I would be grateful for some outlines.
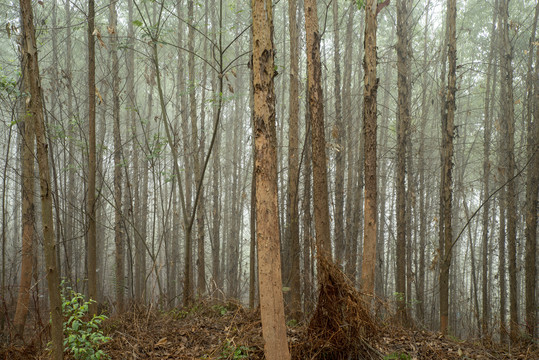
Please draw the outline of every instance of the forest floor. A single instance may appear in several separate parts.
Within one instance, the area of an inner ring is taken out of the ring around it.
[[[395,318],[391,316],[373,318],[365,306],[365,302],[372,303],[371,299],[361,294],[335,264],[324,258],[318,257],[321,273],[317,303],[314,312],[308,321],[299,323],[289,322],[287,327],[288,343],[294,360],[313,359],[336,360],[344,359],[417,360],[490,359],[498,360],[513,359],[539,360],[539,350],[536,344],[524,344],[510,348],[488,341],[463,341],[410,326],[406,328],[398,326]],[[202,300],[187,308],[162,311],[153,307],[132,306],[129,311],[113,316],[102,324],[103,333],[111,340],[100,347],[114,360],[149,359],[264,359],[260,311],[247,309],[237,302],[229,302]],[[4,346],[0,343],[0,359],[12,360],[47,359],[48,353],[42,344],[46,327],[41,326],[27,346],[18,346],[8,343]],[[384,304],[379,303],[386,314],[391,313]]]
[[[234,302],[202,302],[187,310],[176,310],[164,312],[151,307],[133,307],[130,311],[112,317],[103,324],[104,333],[112,339],[101,348],[113,359],[263,359],[263,342],[259,310],[249,310]],[[380,325],[377,330],[377,336],[369,339],[370,354],[347,354],[331,352],[331,346],[324,346],[323,339],[314,340],[309,324],[299,324],[288,327],[288,338],[293,359],[402,359],[407,360],[418,359],[539,359],[538,348],[524,345],[509,350],[496,344],[470,341],[460,341],[426,331],[400,328],[393,325]],[[0,349],[0,359],[16,360],[21,359],[48,359],[48,353],[42,347],[34,344],[23,346],[8,345]]]

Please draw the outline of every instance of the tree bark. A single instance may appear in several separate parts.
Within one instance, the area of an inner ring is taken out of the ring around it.
[[[40,76],[32,6],[30,0],[21,0],[20,5],[24,31],[23,50],[24,62],[26,70],[25,74],[28,78],[28,86],[29,96],[27,100],[30,113],[27,118],[34,122],[39,172],[40,194],[41,199],[43,235],[43,244],[45,257],[51,319],[52,358],[56,360],[63,359],[62,305],[60,295],[60,277],[57,266],[56,252],[55,247],[59,244],[55,244],[54,236],[51,185],[51,179],[49,171],[48,154],[41,94],[41,83]]]
[[[29,303],[32,278],[34,231],[35,216],[34,197],[34,160],[35,136],[34,121],[27,116],[21,124],[22,146],[22,156],[21,160],[22,178],[21,194],[22,208],[22,240],[21,263],[21,274],[16,309],[13,323],[17,335],[23,338]],[[30,80],[24,56],[22,66],[24,79],[23,92],[30,87]],[[25,114],[33,110],[27,107],[23,110]]]
[[[443,209],[443,229],[440,253],[440,331],[446,336],[448,329],[449,297],[449,279],[451,260],[451,250],[453,238],[452,233],[452,187],[453,151],[454,121],[456,106],[455,102],[456,84],[456,0],[448,0],[447,4],[448,10],[448,23],[447,27],[448,35],[448,84],[447,89],[443,89],[446,93],[444,108],[444,112],[442,116],[442,173],[441,191],[442,197],[441,202]]]
[[[115,260],[116,280],[115,287],[117,311],[121,314],[124,310],[124,238],[122,202],[122,173],[123,169],[122,158],[122,145],[120,131],[120,82],[119,73],[118,50],[117,18],[116,1],[110,3],[110,20],[111,44],[110,42],[112,57],[112,85],[113,107],[113,126],[114,148],[114,207],[115,211],[114,220],[115,246]]]
[[[280,238],[278,206],[276,137],[275,124],[275,99],[273,83],[274,74],[274,56],[272,2],[267,0],[252,0],[253,34],[253,70],[255,139],[256,205],[260,300],[263,336],[265,341],[264,350],[267,360],[285,360],[290,358],[287,342],[284,318],[284,307],[282,289],[280,250]]]
[[[490,148],[492,125],[491,116],[491,83],[493,68],[494,49],[496,32],[496,20],[498,11],[497,8],[498,5],[496,0],[493,12],[492,26],[490,35],[491,37],[488,59],[485,97],[484,106],[484,115],[485,123],[484,127],[483,148],[484,157],[483,166],[483,187],[482,198],[483,202],[488,198],[490,190]],[[482,319],[481,330],[484,336],[488,333],[489,305],[488,269],[489,237],[489,223],[490,203],[487,201],[484,206],[482,217]]]
[[[344,141],[346,134],[342,116],[341,89],[340,43],[339,16],[338,1],[332,1],[334,42],[333,46],[334,56],[334,71],[335,123],[332,132],[332,136],[335,142],[335,196],[334,225],[335,260],[340,266],[344,266],[344,257],[346,246],[344,234],[344,182],[345,160]]]
[[[536,281],[537,275],[536,259],[537,247],[538,197],[539,181],[539,149],[539,83],[537,80],[539,77],[539,48],[536,53],[535,72],[535,84],[533,84],[533,112],[534,124],[532,125],[528,122],[529,126],[528,131],[528,158],[535,157],[536,160],[530,162],[531,167],[528,171],[526,193],[526,242],[525,275],[526,301],[526,317],[527,331],[532,339],[536,339],[537,335],[537,285]],[[536,9],[536,20],[537,16],[538,7]]]
[[[88,227],[88,245],[87,249],[88,255],[88,294],[89,298],[97,301],[97,295],[96,250],[96,188],[96,142],[95,121],[96,115],[95,110],[96,106],[95,65],[95,50],[94,33],[95,11],[95,0],[89,0],[88,5],[88,83],[89,119],[88,127],[89,131],[88,168],[88,184],[87,205]],[[89,312],[91,316],[97,314],[97,303],[91,303],[89,307]]]
[[[299,52],[298,39],[299,41],[297,18],[297,0],[289,0],[288,5],[290,45],[290,69],[289,76],[290,80],[289,91],[289,107],[288,180],[287,235],[289,246],[289,257],[288,261],[290,274],[288,281],[288,285],[291,294],[290,311],[290,316],[294,319],[300,319],[301,315],[300,262],[299,224],[298,201],[299,173],[299,117]]]
[[[501,125],[503,137],[502,145],[502,149],[504,156],[504,161],[503,166],[507,180],[512,179],[515,171],[514,142],[514,110],[513,93],[512,52],[512,48],[509,38],[508,0],[502,0],[500,4],[501,35],[500,38],[500,67],[502,75],[501,93],[503,117]],[[516,188],[515,181],[509,181],[505,195],[505,205],[507,213],[507,233],[509,277],[510,323],[510,336],[511,342],[517,341],[518,333],[517,292],[516,245],[516,205],[515,200]]]
[[[326,145],[324,127],[324,117],[321,64],[320,55],[320,36],[318,28],[318,18],[316,1],[312,0],[304,0],[307,58],[308,82],[312,137],[313,190],[313,196],[317,254],[331,258],[331,245],[329,215],[328,192],[327,175],[326,152]],[[319,278],[324,275],[321,270],[318,273]]]
[[[367,0],[365,8],[365,38],[364,73],[364,104],[363,111],[364,125],[363,129],[365,142],[364,147],[365,196],[364,215],[364,239],[361,281],[361,288],[365,296],[365,302],[370,304],[370,296],[374,295],[374,290],[376,259],[377,215],[377,132],[377,92],[379,80],[376,73],[377,57],[376,41],[377,21],[377,6],[375,0]]]
[[[397,196],[397,233],[396,256],[396,284],[398,316],[402,324],[407,323],[406,302],[407,297],[406,290],[406,255],[407,243],[412,239],[406,238],[407,232],[407,220],[409,216],[407,212],[406,195],[405,179],[406,173],[407,150],[409,141],[410,107],[410,71],[409,59],[411,54],[409,42],[408,20],[409,16],[408,6],[412,4],[407,0],[399,0],[397,6],[397,32],[398,40],[397,44],[398,96],[397,149],[397,182],[396,186]],[[411,185],[408,181],[408,189]]]

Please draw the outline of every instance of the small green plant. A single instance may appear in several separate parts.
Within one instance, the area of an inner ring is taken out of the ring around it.
[[[213,305],[212,308],[215,312],[222,316],[226,315],[228,313],[228,309],[225,306],[221,305]]]
[[[231,341],[227,340],[223,347],[223,348],[218,359],[231,359],[235,360],[240,359],[245,359],[249,358],[249,353],[251,349],[245,345],[235,346]]]
[[[103,334],[100,326],[107,317],[104,315],[95,315],[88,321],[88,308],[90,304],[95,303],[92,299],[86,301],[83,295],[74,291],[71,287],[66,286],[62,281],[62,309],[64,317],[63,329],[64,331],[64,352],[72,354],[75,359],[80,360],[88,360],[111,359],[104,351],[99,349],[100,345],[107,343],[111,339]]]
[[[167,314],[169,314],[172,318],[176,320],[180,320],[186,318],[189,313],[187,311],[174,308],[175,309],[170,310]]]
[[[289,327],[294,327],[298,325],[298,320],[294,319],[291,319],[287,321],[286,324]]]
[[[383,357],[384,360],[410,360],[412,359],[409,354],[403,353],[393,353]]]

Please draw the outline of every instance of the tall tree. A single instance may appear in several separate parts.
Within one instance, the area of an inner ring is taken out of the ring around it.
[[[274,64],[273,23],[272,4],[271,0],[252,0],[253,66],[255,148],[256,198],[259,286],[263,336],[265,341],[264,350],[267,360],[285,360],[290,358],[287,342],[283,303],[280,254],[280,236],[278,207],[276,135],[275,124],[275,100],[273,80],[275,75]]]
[[[307,59],[309,104],[312,134],[313,191],[313,197],[316,239],[316,244],[318,255],[331,258],[331,247],[328,194],[325,133],[324,130],[324,115],[322,85],[322,76],[320,54],[320,38],[316,0],[304,0]],[[320,271],[318,276],[325,276]]]
[[[539,166],[537,161],[531,161],[532,166],[529,170],[532,174],[528,175],[526,199],[526,204],[527,208],[526,215],[526,294],[526,321],[529,335],[534,339],[537,335],[537,295],[537,285],[536,281],[537,277],[537,272],[536,267],[537,259],[534,255],[537,250],[537,216],[539,180]],[[536,80],[534,87],[534,109],[533,111],[534,125],[530,127],[529,146],[534,146],[534,148],[529,150],[529,157],[539,158],[539,146],[538,142],[539,136],[539,85]],[[539,49],[536,54],[535,71],[535,78],[539,79]]]
[[[490,46],[487,64],[486,87],[484,105],[484,115],[485,123],[484,128],[483,151],[484,155],[483,166],[483,187],[482,198],[484,202],[489,195],[489,188],[490,183],[489,179],[490,169],[490,148],[492,124],[490,115],[492,111],[491,106],[491,84],[493,76],[493,61],[495,49],[495,34],[496,20],[498,11],[497,6],[497,0],[493,11],[493,18],[490,36],[491,36]],[[489,303],[488,300],[489,285],[488,280],[488,250],[489,228],[489,220],[490,204],[487,200],[483,208],[482,220],[482,326],[481,328],[484,335],[488,332]]]
[[[536,288],[536,278],[537,274],[536,265],[537,259],[536,255],[537,243],[537,224],[539,177],[539,82],[539,47],[537,51],[535,61],[535,73],[532,69],[533,50],[539,10],[539,3],[536,4],[534,23],[530,42],[527,83],[527,139],[527,156],[530,163],[530,167],[527,174],[526,187],[526,227],[525,234],[526,238],[525,279],[526,306],[525,310],[527,331],[531,339],[535,338],[537,325],[536,318],[536,309],[537,305]],[[534,75],[536,80],[533,81]],[[535,157],[535,161],[531,160]]]
[[[30,0],[21,0],[20,5],[23,24],[23,52],[25,68],[24,74],[27,78],[27,82],[29,94],[27,101],[30,112],[27,119],[34,122],[39,176],[43,233],[43,243],[47,273],[47,278],[51,319],[52,358],[56,360],[63,360],[63,330],[62,305],[60,295],[60,276],[57,266],[54,235],[52,200],[51,190],[52,186],[49,169],[48,148],[46,138],[41,90],[41,82],[38,61],[38,55],[32,6]]]
[[[135,38],[133,22],[133,0],[128,0],[128,16],[127,39],[128,44],[126,65],[127,71],[126,81],[127,99],[127,113],[131,129],[133,156],[133,220],[133,224],[134,232],[133,236],[134,250],[134,271],[133,278],[135,301],[142,301],[143,268],[142,263],[144,260],[145,251],[142,234],[143,220],[141,215],[143,211],[141,204],[141,171],[139,163],[139,157],[140,147],[138,146],[139,128],[139,123],[137,117],[138,110],[136,102],[135,81],[134,77],[135,67]]]
[[[339,14],[338,1],[332,1],[334,44],[333,48],[334,54],[334,83],[335,117],[335,122],[332,133],[336,145],[335,162],[335,201],[334,220],[335,260],[339,265],[343,265],[345,249],[344,224],[344,184],[345,156],[346,152],[344,150],[345,129],[342,114],[341,89],[340,43]]]
[[[21,274],[15,316],[13,321],[17,335],[23,337],[25,324],[28,312],[32,274],[35,213],[34,198],[34,160],[35,136],[34,121],[28,117],[24,117],[20,127],[22,136],[22,154],[21,158],[22,180],[21,192],[22,198],[22,242],[21,265]],[[26,69],[25,58],[23,57],[22,69],[24,72],[24,83],[23,90],[29,88],[29,77]],[[23,113],[27,113],[32,110],[27,108]],[[26,48],[26,43],[22,45]]]
[[[290,78],[289,93],[289,128],[288,173],[287,232],[287,236],[289,244],[289,258],[288,262],[290,267],[289,284],[291,296],[290,311],[292,318],[298,319],[301,315],[300,262],[299,224],[298,201],[299,173],[299,149],[298,145],[299,112],[299,57],[297,13],[298,8],[296,0],[289,0],[288,5],[290,45],[290,70],[289,74]]]
[[[449,274],[451,262],[452,251],[451,251],[453,239],[452,232],[452,184],[453,152],[454,122],[456,105],[455,101],[456,87],[456,0],[448,0],[447,4],[448,18],[447,30],[448,46],[447,50],[448,70],[448,84],[447,89],[442,89],[446,93],[444,107],[442,114],[442,170],[441,193],[442,197],[440,203],[443,210],[443,222],[439,221],[444,230],[439,232],[442,236],[441,242],[442,246],[440,250],[440,289],[439,293],[440,303],[440,331],[445,335],[448,330],[449,296]]]
[[[398,102],[397,143],[397,182],[396,186],[397,194],[397,233],[396,256],[396,286],[398,310],[400,320],[403,324],[407,321],[406,306],[406,255],[407,241],[410,242],[410,238],[406,239],[407,211],[405,184],[406,166],[407,155],[406,155],[409,139],[411,96],[409,92],[411,90],[410,67],[409,59],[411,54],[408,23],[410,17],[411,1],[407,0],[399,0],[397,6],[397,62],[398,76],[397,80],[398,90]],[[407,183],[410,189],[411,184]],[[410,258],[407,262],[411,262]]]
[[[72,53],[71,2],[65,1],[66,34],[65,49],[66,47],[65,63],[65,67],[67,95],[67,117],[69,121],[68,130],[68,143],[67,147],[68,153],[68,168],[67,195],[70,200],[76,198],[75,186],[75,133],[73,101],[72,78]],[[73,256],[73,242],[75,231],[75,221],[76,213],[74,205],[68,202],[66,208],[64,224],[65,228],[65,250],[69,255]],[[68,279],[72,280],[72,268],[73,264],[70,260],[68,255],[65,258],[66,263],[64,267]]]
[[[115,211],[114,222],[115,244],[116,295],[117,311],[122,314],[124,307],[124,241],[122,201],[122,145],[120,131],[120,82],[119,73],[118,50],[117,18],[116,1],[111,1],[110,6],[110,21],[109,32],[111,36],[112,74],[113,119],[114,155],[114,207]]]
[[[514,116],[513,87],[513,72],[511,63],[513,55],[512,46],[509,39],[509,28],[511,25],[509,21],[508,8],[509,0],[501,0],[500,5],[501,32],[500,41],[500,66],[502,77],[502,81],[500,94],[502,101],[502,113],[503,113],[501,125],[502,131],[502,138],[503,166],[506,178],[508,182],[504,200],[507,213],[507,230],[509,277],[510,323],[510,336],[512,342],[516,341],[518,336],[517,288],[516,249],[516,224],[517,220],[516,209],[516,186],[513,180],[515,169],[515,162],[514,149],[515,145],[514,134],[515,121]]]
[[[365,188],[364,219],[364,240],[361,279],[361,290],[367,296],[374,294],[374,290],[376,259],[377,217],[377,177],[376,173],[377,165],[377,93],[379,80],[376,73],[377,57],[376,39],[378,10],[376,0],[366,0],[365,5],[365,38],[364,42],[365,50],[363,65],[364,69],[364,104],[363,108],[364,158]]]
[[[88,192],[87,197],[88,237],[87,254],[88,262],[87,266],[88,272],[88,294],[90,299],[97,300],[97,286],[96,255],[97,251],[96,244],[96,166],[96,130],[95,123],[96,115],[95,111],[96,107],[95,63],[95,47],[94,34],[95,12],[95,0],[89,0],[88,5],[88,85],[89,116],[88,121],[89,136],[88,139],[89,144],[88,155]],[[97,312],[97,304],[94,302],[90,304],[89,313],[94,316]]]

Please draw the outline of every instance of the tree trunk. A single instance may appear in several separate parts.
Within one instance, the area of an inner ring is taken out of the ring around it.
[[[348,153],[347,162],[347,194],[345,204],[345,223],[344,221],[346,250],[345,263],[346,261],[345,272],[355,285],[357,272],[356,270],[357,260],[357,237],[352,238],[352,230],[355,225],[352,222],[354,211],[353,205],[356,192],[361,191],[357,185],[357,179],[356,175],[357,171],[355,164],[357,151],[356,138],[353,124],[356,118],[353,114],[352,101],[352,81],[345,81],[343,84],[342,96],[343,114],[345,119],[348,119],[345,124],[346,133],[346,149],[342,149]],[[348,17],[345,37],[344,60],[344,66],[343,75],[344,79],[351,79],[352,75],[352,56],[353,48],[352,41],[354,20],[354,16],[356,12],[354,4],[349,6],[348,13]]]
[[[367,0],[365,8],[365,19],[366,23],[365,30],[364,81],[364,104],[363,111],[364,125],[363,129],[365,142],[364,147],[365,196],[364,215],[364,239],[361,281],[361,288],[365,296],[365,302],[369,304],[371,300],[368,296],[374,295],[374,290],[376,259],[377,217],[377,175],[376,171],[377,165],[377,99],[378,79],[376,73],[377,57],[376,53],[377,7],[375,0]]]
[[[537,240],[537,212],[539,181],[539,142],[539,84],[537,80],[539,77],[539,49],[536,51],[535,74],[533,74],[531,64],[532,60],[534,38],[539,10],[539,2],[536,6],[534,25],[530,42],[530,59],[528,69],[528,77],[529,81],[527,86],[528,96],[527,107],[528,105],[527,130],[528,135],[527,142],[527,156],[530,163],[530,167],[527,174],[526,189],[526,231],[525,229],[526,243],[525,273],[526,323],[527,331],[531,339],[535,339],[537,323],[536,320],[537,303],[536,296],[536,281],[537,271],[536,264],[537,260],[536,256]],[[535,76],[535,82],[533,82],[533,76]],[[535,161],[531,160],[535,156]]]
[[[42,209],[43,243],[45,256],[51,318],[52,358],[58,360],[63,358],[62,305],[60,295],[60,276],[57,266],[54,235],[51,187],[51,179],[49,171],[48,154],[41,94],[41,83],[38,62],[38,56],[34,25],[33,12],[30,0],[21,0],[20,5],[24,31],[23,50],[25,69],[24,73],[28,78],[27,88],[30,95],[27,102],[30,113],[27,118],[34,122],[39,172],[41,205]]]
[[[509,38],[509,27],[510,25],[508,17],[508,0],[502,0],[500,4],[501,35],[500,40],[501,44],[500,49],[500,68],[502,72],[502,80],[500,96],[502,100],[502,110],[503,114],[501,127],[503,136],[502,149],[504,156],[504,161],[503,166],[505,170],[506,179],[508,180],[505,202],[507,221],[507,233],[509,273],[510,327],[510,337],[512,342],[516,342],[518,335],[517,289],[516,248],[516,205],[515,200],[516,188],[515,181],[510,180],[514,177],[515,168],[514,147],[514,112],[512,70],[512,49]]]
[[[275,119],[275,99],[273,83],[274,74],[274,57],[272,3],[266,0],[253,0],[252,4],[253,32],[253,74],[255,126],[256,200],[259,277],[260,300],[265,357],[269,360],[285,360],[290,358],[287,342],[283,303],[281,271],[278,204],[276,142]]]
[[[304,163],[303,174],[304,180],[302,209],[303,219],[303,287],[304,309],[304,314],[310,314],[313,305],[314,275],[314,250],[312,230],[311,195],[312,158],[311,151],[312,134],[310,130],[310,115],[308,89],[307,87],[305,101],[305,126],[307,130],[305,135],[306,139],[304,143]]]
[[[530,169],[528,171],[528,177],[526,185],[526,281],[526,321],[528,333],[532,339],[536,339],[537,335],[537,284],[536,280],[537,276],[537,257],[533,254],[537,254],[537,189],[539,189],[539,166],[537,160],[532,160]],[[536,79],[534,86],[534,107],[533,111],[534,127],[530,126],[528,133],[529,157],[539,158],[539,147],[538,143],[539,135],[539,84]],[[536,54],[535,63],[535,78],[539,78],[539,49]]]
[[[88,245],[87,249],[88,255],[88,295],[90,299],[97,300],[97,295],[96,250],[96,188],[96,144],[95,121],[96,116],[95,111],[96,105],[95,100],[96,96],[95,73],[95,48],[94,35],[95,9],[95,0],[89,0],[88,5],[88,77],[89,125],[88,174],[87,215],[88,217]],[[97,303],[91,303],[89,307],[89,312],[91,316],[97,314]]]
[[[398,111],[397,134],[397,182],[396,186],[397,196],[397,233],[396,256],[396,284],[398,316],[402,324],[407,323],[406,304],[406,255],[407,243],[412,239],[406,238],[407,232],[407,220],[409,216],[407,213],[406,194],[405,181],[407,156],[406,155],[409,140],[410,106],[411,95],[408,91],[411,89],[410,82],[410,67],[409,60],[411,56],[408,26],[409,11],[408,6],[412,4],[407,0],[399,0],[397,7],[397,34],[398,38],[397,47],[398,90]],[[411,182],[408,182],[408,191],[410,191]]]
[[[417,269],[417,276],[416,292],[417,296],[416,311],[416,316],[420,323],[425,323],[425,260],[427,233],[426,194],[425,165],[425,150],[427,117],[429,109],[427,94],[428,86],[428,77],[427,46],[429,39],[428,34],[429,12],[430,0],[428,1],[426,10],[423,47],[423,55],[422,64],[423,68],[421,98],[421,120],[420,141],[418,153],[419,157],[418,163],[419,177],[419,187],[418,191],[419,195],[419,257]]]
[[[71,4],[67,0],[65,6],[66,30],[66,35],[65,46],[66,50],[65,63],[67,102],[68,136],[68,168],[67,195],[69,199],[76,199],[75,186],[75,126],[73,120],[74,115],[73,108],[72,68],[71,13]],[[66,206],[64,223],[65,229],[65,237],[64,241],[66,254],[64,267],[67,279],[72,283],[74,282],[72,276],[72,264],[69,257],[74,257],[73,248],[73,244],[75,237],[75,208],[70,202],[66,202]]]
[[[497,8],[498,5],[496,0],[493,12],[492,26],[490,35],[491,37],[488,59],[485,96],[484,105],[484,120],[485,118],[483,145],[484,160],[483,163],[483,182],[482,201],[484,202],[488,198],[490,190],[490,150],[492,123],[490,115],[492,111],[490,106],[491,104],[491,83],[493,68],[493,60],[494,54],[496,20],[498,11]],[[487,201],[484,206],[482,217],[482,319],[481,330],[484,336],[488,333],[489,305],[488,269],[489,237],[489,224],[490,202]]]
[[[13,322],[16,333],[22,340],[24,333],[24,329],[28,311],[32,278],[34,230],[35,217],[34,198],[34,147],[35,132],[33,119],[25,115],[24,120],[21,124],[22,146],[22,156],[21,161],[22,177],[22,184],[21,188],[22,196],[22,240],[21,263],[21,275],[16,310]],[[24,83],[22,91],[30,88],[30,79],[24,57],[23,59],[22,68],[24,76]],[[33,110],[27,107],[23,110],[25,114]]]
[[[118,54],[117,13],[116,6],[116,2],[110,2],[110,30],[111,34],[112,70],[113,120],[114,154],[114,207],[115,211],[114,222],[115,244],[115,262],[116,278],[115,287],[117,312],[121,314],[124,310],[124,241],[122,201],[122,173],[123,169],[122,160],[122,145],[120,131],[120,88]]]
[[[288,5],[290,44],[290,70],[289,75],[290,79],[289,94],[289,118],[288,181],[287,235],[289,246],[289,257],[288,261],[290,274],[288,281],[288,285],[291,294],[290,311],[290,316],[294,319],[300,319],[301,315],[300,260],[299,225],[298,200],[299,174],[299,143],[298,139],[299,113],[299,65],[298,26],[296,17],[297,13],[297,0],[289,0]]]
[[[344,182],[345,160],[344,141],[346,134],[342,116],[341,91],[340,45],[339,18],[338,1],[333,1],[332,5],[333,19],[334,42],[333,46],[334,54],[334,68],[335,77],[334,81],[335,111],[335,123],[332,132],[332,136],[335,142],[335,201],[334,220],[335,260],[340,266],[344,265],[344,256],[346,247],[344,233]]]
[[[322,79],[320,55],[320,36],[318,28],[318,19],[316,1],[312,0],[304,0],[305,12],[305,21],[307,56],[308,81],[312,137],[313,188],[316,240],[317,254],[331,258],[331,246],[329,216],[326,152],[324,125],[324,115],[322,85]],[[320,277],[324,275],[320,270],[317,275]]]
[[[441,202],[443,209],[443,230],[442,247],[440,251],[440,330],[446,336],[448,329],[449,297],[449,274],[451,262],[451,250],[453,238],[452,233],[452,186],[453,152],[454,122],[456,103],[455,105],[456,83],[456,0],[448,0],[447,4],[448,8],[448,23],[447,27],[448,35],[448,88],[443,90],[446,94],[444,107],[444,111],[442,117],[442,175],[441,189],[442,197]]]

